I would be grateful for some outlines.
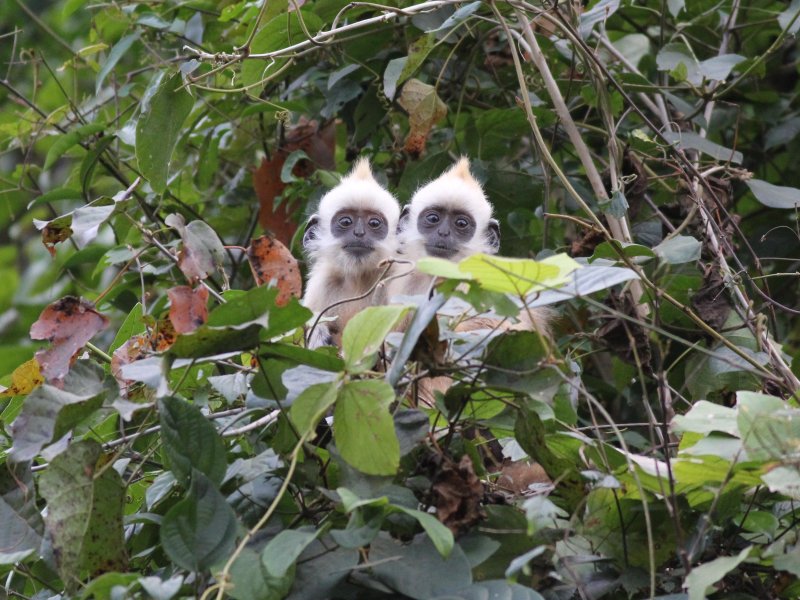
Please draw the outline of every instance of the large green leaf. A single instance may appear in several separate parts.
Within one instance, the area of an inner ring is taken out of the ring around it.
[[[79,143],[89,136],[104,131],[105,125],[101,123],[90,123],[85,125],[78,127],[65,134],[61,134],[49,149],[45,159],[43,169],[47,170],[71,148]]]
[[[204,570],[216,564],[229,555],[234,546],[237,524],[234,513],[214,484],[200,472],[195,471],[191,476],[192,484],[184,499],[173,506],[164,517],[160,529],[160,540],[165,552],[180,567],[193,571]]]
[[[203,416],[199,409],[179,398],[170,396],[159,400],[159,412],[164,452],[168,460],[168,466],[175,476],[184,486],[188,485],[193,472],[201,472],[215,485],[219,485],[224,477],[227,465],[224,445],[214,426]]]
[[[747,559],[753,548],[752,546],[747,546],[741,550],[738,555],[720,557],[698,566],[693,567],[691,573],[686,577],[685,584],[687,588],[689,600],[704,600],[707,596],[706,589],[719,581],[740,564]]]
[[[182,131],[183,123],[193,108],[194,100],[189,92],[184,87],[180,74],[174,74],[170,76],[163,76],[154,94],[145,100],[136,127],[136,158],[142,174],[149,182],[154,191],[161,193],[166,189],[171,157]]]
[[[338,389],[334,383],[320,383],[308,387],[293,401],[291,408],[291,419],[301,436],[312,431],[328,409],[336,401]]]
[[[39,489],[48,506],[45,521],[46,530],[53,547],[59,572],[69,588],[74,588],[85,574],[92,575],[103,571],[124,570],[126,563],[126,553],[123,538],[123,524],[122,520],[125,489],[121,478],[117,472],[101,459],[102,453],[99,444],[93,441],[82,441],[73,444],[53,459],[39,481]]]
[[[261,559],[269,574],[275,578],[280,578],[285,576],[303,551],[317,536],[316,532],[287,529],[277,534],[266,546],[262,552]]]
[[[389,305],[385,306],[368,307],[357,314],[347,323],[342,336],[342,349],[345,361],[345,368],[351,372],[362,372],[373,367],[377,353],[386,336],[397,324],[407,311],[409,307]]]
[[[383,381],[370,380],[368,381],[352,381],[343,385],[340,391],[334,414],[334,439],[343,459],[361,472],[372,475],[392,475],[397,472],[400,458],[400,449],[389,407],[395,398],[393,389]]]
[[[250,548],[245,548],[242,553],[238,556],[231,569],[231,576],[233,587],[228,591],[229,595],[237,600],[281,600],[286,597],[294,579],[294,568],[290,568],[282,577],[272,577],[263,562],[260,553]]]

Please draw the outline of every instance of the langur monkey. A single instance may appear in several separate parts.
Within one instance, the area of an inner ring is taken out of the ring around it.
[[[380,262],[394,257],[396,250],[396,233],[400,211],[397,200],[374,179],[368,160],[362,157],[355,164],[351,172],[335,187],[324,195],[315,214],[309,218],[303,238],[303,246],[311,262],[303,303],[317,315],[324,310],[324,316],[336,317],[336,321],[324,325],[320,322],[311,334],[308,345],[312,348],[327,344],[340,345],[342,332],[349,319],[366,306],[386,303],[386,290],[377,286],[380,277],[386,269]],[[357,299],[326,309],[337,302],[362,296]]]
[[[457,262],[475,253],[497,254],[500,243],[499,223],[492,215],[493,209],[480,184],[471,173],[468,159],[463,157],[436,179],[419,188],[401,214],[397,233],[400,254],[412,261],[428,256],[443,258]],[[473,316],[459,323],[454,330],[463,332],[487,328],[536,330],[547,335],[550,311],[546,309],[527,309],[518,314],[519,323],[513,325],[496,318],[481,316]],[[389,297],[400,295],[415,295],[427,293],[434,278],[415,270],[411,275],[395,279],[390,286]],[[452,381],[446,377],[435,377],[419,387],[419,399],[422,404],[433,405],[433,390],[445,391]]]

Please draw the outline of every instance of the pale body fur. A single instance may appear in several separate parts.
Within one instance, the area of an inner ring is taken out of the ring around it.
[[[369,295],[362,299],[350,301],[327,310],[323,316],[337,318],[326,327],[331,335],[330,341],[340,346],[341,333],[349,320],[365,306],[387,303],[385,286],[376,285],[385,269],[381,262],[396,256],[396,231],[400,210],[396,198],[375,180],[366,159],[360,159],[349,174],[321,199],[317,214],[318,222],[314,237],[304,244],[311,263],[303,303],[317,315],[331,305],[342,300],[359,297],[374,289]],[[376,244],[374,251],[364,258],[354,257],[346,252],[331,232],[330,223],[335,214],[342,209],[368,210],[383,214],[388,226],[388,235]],[[308,345],[314,347],[326,341],[320,338],[326,328],[318,326]]]

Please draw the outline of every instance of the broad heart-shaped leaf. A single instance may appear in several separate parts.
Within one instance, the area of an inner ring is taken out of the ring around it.
[[[342,347],[346,370],[357,373],[365,371],[373,367],[376,355],[387,334],[393,329],[407,311],[409,307],[389,305],[366,308],[353,317],[347,324],[342,335]]]
[[[680,264],[697,260],[701,257],[700,256],[702,245],[700,241],[690,236],[679,235],[665,241],[653,248],[654,253],[658,256],[665,262],[671,264]]]
[[[63,452],[54,458],[39,479],[39,490],[47,502],[48,509],[45,518],[46,530],[53,547],[59,572],[69,588],[73,588],[86,574],[93,575],[100,572],[125,570],[126,561],[122,522],[125,488],[120,475],[103,460],[100,445],[90,439],[72,444]]]
[[[242,553],[238,556],[231,569],[231,576],[233,584],[232,589],[227,590],[228,595],[238,600],[281,600],[285,598],[294,580],[294,568],[290,568],[282,577],[272,577],[262,561],[260,553],[250,548],[245,548]]]
[[[30,460],[36,456],[44,446],[58,439],[101,406],[105,397],[109,391],[104,386],[104,374],[101,367],[93,363],[78,361],[66,376],[63,389],[46,384],[36,389],[27,397],[19,415],[10,426],[13,444],[8,456],[14,463]]]
[[[394,475],[399,467],[400,451],[389,406],[395,399],[393,388],[383,381],[366,380],[348,382],[342,386],[337,401],[334,416],[334,438],[338,449],[343,459],[361,472],[372,475]]]
[[[707,434],[713,432],[720,432],[739,437],[739,427],[737,423],[737,411],[731,408],[712,403],[701,399],[693,405],[690,411],[683,415],[675,415],[669,427],[677,434],[688,432]]]
[[[200,472],[195,471],[191,476],[192,484],[184,499],[173,506],[164,517],[160,529],[160,539],[164,550],[172,561],[182,568],[193,571],[205,570],[228,556],[233,549],[237,527],[235,514],[215,485]]]
[[[423,535],[416,536],[410,544],[401,544],[389,538],[388,534],[382,533],[371,543],[369,561],[372,565],[373,576],[382,583],[398,593],[419,600],[429,600],[469,586],[472,582],[471,567],[462,549],[457,544],[448,558],[444,560],[427,536]]]
[[[253,38],[250,48],[251,54],[266,53],[279,50],[306,39],[306,36],[300,24],[297,11],[286,11],[266,22]],[[239,82],[240,86],[250,86],[278,71],[286,62],[287,58],[277,58],[273,60],[251,60],[243,61]],[[302,11],[302,17],[305,26],[313,36],[322,28],[323,24],[319,17],[312,12]],[[258,96],[262,86],[255,86],[247,90],[250,94]]]
[[[313,431],[319,421],[324,415],[328,408],[336,401],[338,389],[334,382],[311,385],[299,394],[292,404],[290,416],[297,430],[301,436]]]
[[[686,578],[685,583],[688,593],[688,600],[703,600],[707,597],[706,592],[707,588],[719,581],[740,564],[748,557],[753,547],[747,545],[738,555],[732,556],[720,557],[701,565],[694,567],[691,572]]]
[[[144,99],[141,114],[137,120],[136,131],[135,152],[140,171],[149,182],[154,192],[161,193],[166,189],[171,157],[181,132],[183,123],[191,111],[194,104],[194,100],[183,84],[180,74],[176,73],[171,76],[163,76],[153,96]]]
[[[502,600],[543,600],[543,596],[531,589],[515,583],[510,583],[504,580],[487,580],[475,583],[463,589],[433,598],[432,600],[485,600],[489,599]]]
[[[187,486],[194,470],[201,472],[215,485],[219,485],[224,477],[227,465],[224,445],[214,426],[204,417],[198,408],[176,397],[169,396],[159,400],[158,404],[163,445],[170,469],[178,481]]]
[[[42,539],[43,526],[41,516],[36,505],[35,489],[29,463],[17,466],[5,465],[0,471],[0,530],[0,564],[14,564],[29,554],[39,549]]]
[[[273,577],[284,577],[303,551],[317,536],[316,532],[287,529],[277,534],[266,546],[262,552],[261,559],[269,574]]]
[[[787,209],[794,209],[800,206],[800,189],[792,187],[774,185],[765,181],[757,179],[749,179],[746,183],[757,200],[764,205],[772,208]]]
[[[355,549],[341,548],[330,550],[331,545],[314,540],[306,549],[298,561],[293,590],[286,600],[305,600],[329,598],[335,597],[332,591],[335,586],[344,580],[358,563],[359,555]]]

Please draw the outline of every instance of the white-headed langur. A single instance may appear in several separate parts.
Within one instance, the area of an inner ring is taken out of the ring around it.
[[[351,172],[335,187],[323,196],[316,213],[309,218],[303,238],[303,245],[311,263],[303,303],[317,315],[324,310],[324,316],[336,317],[335,321],[318,324],[310,336],[308,345],[312,348],[327,344],[340,345],[342,332],[349,319],[366,306],[386,303],[386,289],[377,285],[386,268],[380,262],[394,257],[396,252],[396,233],[400,211],[397,199],[374,179],[368,159],[361,158],[355,164]],[[336,303],[349,299],[355,299],[341,304]]]
[[[457,262],[476,253],[497,254],[500,244],[499,222],[493,217],[493,207],[487,198],[481,185],[470,172],[469,159],[463,157],[436,179],[419,188],[401,214],[397,238],[400,257],[413,261],[428,256],[443,258]],[[464,332],[479,329],[513,329],[536,330],[547,335],[550,311],[546,309],[521,310],[516,324],[493,317],[473,316],[459,322],[454,330]],[[415,270],[411,275],[395,279],[390,285],[389,296],[425,294],[430,288],[434,278]],[[422,404],[433,405],[433,391],[444,391],[452,384],[449,377],[436,377],[419,386],[418,398]]]

